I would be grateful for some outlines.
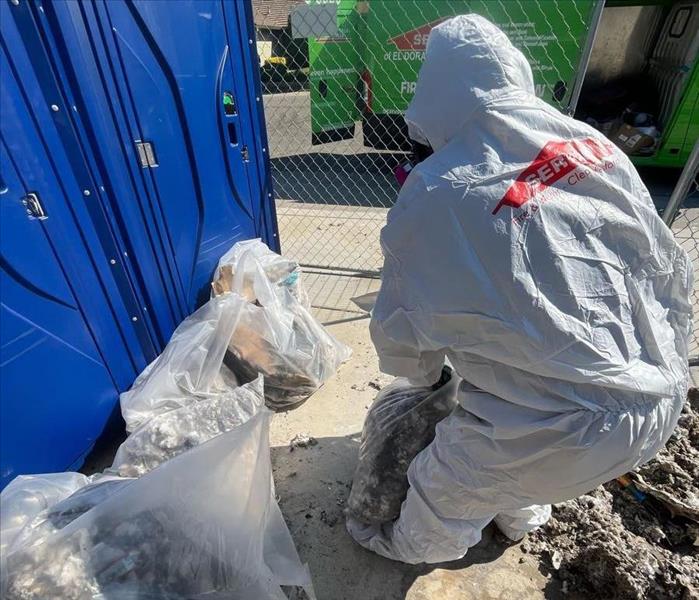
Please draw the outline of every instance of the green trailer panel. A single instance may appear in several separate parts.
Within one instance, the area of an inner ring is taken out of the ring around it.
[[[685,164],[689,157],[695,142],[699,137],[699,61],[694,66],[686,85],[682,99],[673,114],[672,118],[665,131],[658,151],[648,162],[635,160],[636,156],[631,158],[635,164],[650,164],[657,166],[679,167]]]
[[[362,25],[362,16],[356,9],[356,0],[313,0],[308,4],[337,4],[337,20],[340,36],[309,38],[309,64],[311,68],[309,75],[310,89],[312,140],[314,145],[353,137],[355,124],[362,117],[357,103],[358,83],[358,75],[362,67],[357,39],[361,39],[358,31]]]
[[[366,39],[356,43],[364,47],[364,61],[372,80],[372,111],[381,114],[403,114],[414,92],[418,71],[423,60],[426,42],[431,28],[445,19],[459,14],[474,13],[484,16],[499,26],[525,55],[532,66],[537,95],[559,108],[566,108],[586,37],[594,4],[593,0],[583,0],[579,2],[524,2],[516,1],[415,0],[407,2],[375,1],[369,3],[369,10],[366,16]]]

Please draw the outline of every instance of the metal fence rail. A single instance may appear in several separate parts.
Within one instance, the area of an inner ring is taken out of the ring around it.
[[[699,366],[699,314],[697,310],[699,303],[699,140],[695,145],[693,150],[663,213],[663,219],[667,225],[671,227],[676,239],[688,253],[692,261],[695,274],[692,295],[692,305],[695,311],[693,332],[689,346],[689,358],[691,366]]]
[[[378,234],[399,191],[392,171],[404,158],[408,147],[402,115],[412,94],[430,29],[440,21],[454,15],[476,11],[499,25],[526,55],[534,71],[538,94],[565,111],[580,85],[575,85],[579,64],[585,63],[586,40],[603,3],[594,2],[499,0],[484,2],[461,0],[310,0],[292,7],[290,27],[275,34],[261,71],[273,178],[283,251],[303,264],[336,270],[378,274],[382,261]],[[258,27],[258,46],[265,43],[264,28]]]

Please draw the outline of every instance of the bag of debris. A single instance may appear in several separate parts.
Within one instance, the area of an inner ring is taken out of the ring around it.
[[[301,271],[298,263],[273,252],[259,239],[237,242],[232,248],[221,257],[212,284],[212,295],[217,296],[229,291],[235,291],[250,302],[254,302],[262,291],[255,285],[265,280],[275,287],[286,289],[305,307],[309,308],[308,296],[300,280]],[[234,272],[241,276],[243,280],[237,282],[234,289]],[[254,260],[240,261],[245,253]],[[260,280],[259,275],[260,269],[264,275],[264,280]]]
[[[264,403],[264,390],[262,376],[252,382],[223,393],[154,416],[130,434],[118,449],[113,463],[109,470],[123,477],[139,477],[170,459],[240,425],[256,414]]]
[[[264,306],[248,304],[244,309],[237,327],[230,341],[229,349],[224,358],[224,362],[240,381],[248,381],[262,373],[265,381],[265,395],[268,406],[275,409],[284,409],[299,403],[309,397],[329,379],[350,355],[350,350],[329,334],[300,303],[292,302],[285,306],[280,303]]]
[[[222,363],[230,338],[247,303],[242,297],[232,294],[224,294],[210,300],[178,326],[161,355],[150,364],[138,377],[131,388],[120,396],[121,412],[130,433],[156,416],[171,410],[188,406],[198,401],[214,398],[231,393],[238,385],[236,378]],[[258,378],[256,373],[249,381]]]
[[[445,366],[439,381],[432,386],[420,387],[411,385],[407,379],[399,378],[379,392],[366,417],[362,433],[359,457],[348,502],[349,515],[364,524],[380,524],[392,521],[398,517],[408,489],[407,470],[415,457],[433,441],[437,424],[449,415],[457,405],[456,395],[459,381],[449,366]]]
[[[19,476],[12,480],[0,494],[0,555],[6,555],[14,546],[15,542],[19,543],[24,536],[24,532],[31,524],[37,516],[86,485],[91,481],[88,477],[79,473],[51,473],[40,475],[27,475]]]
[[[232,250],[226,267],[231,269],[224,278],[219,267],[219,276],[214,285],[214,294],[221,281],[226,280],[226,290],[247,300],[241,309],[224,361],[240,382],[247,382],[262,374],[265,381],[265,395],[268,406],[277,409],[287,408],[304,400],[319,388],[351,354],[350,349],[329,334],[311,314],[302,301],[305,295],[297,270],[291,272],[293,282],[283,275],[288,272],[289,262],[274,253],[258,241],[238,243]]]
[[[33,536],[3,558],[2,597],[11,600],[58,598],[76,600],[91,598],[149,598],[166,599],[229,598],[241,600],[286,599],[280,586],[301,586],[313,597],[308,571],[301,564],[273,494],[268,435],[271,413],[262,406],[254,416],[238,427],[168,461],[139,479],[106,478],[86,487],[42,513]]]

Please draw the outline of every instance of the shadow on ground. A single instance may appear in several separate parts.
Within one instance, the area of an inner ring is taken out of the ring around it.
[[[318,446],[291,450],[288,446],[272,447],[272,459],[277,493],[282,510],[303,561],[308,563],[318,598],[324,600],[403,600],[407,598],[418,600],[462,600],[474,598],[542,598],[540,588],[530,587],[527,569],[537,570],[537,566],[519,564],[520,550],[505,542],[492,525],[485,530],[483,540],[462,559],[451,563],[434,565],[407,565],[382,558],[358,546],[346,532],[344,512],[359,448],[359,433],[350,436],[318,438]],[[560,598],[558,586],[554,583],[546,594],[546,598]],[[505,551],[510,557],[503,561]]]
[[[393,174],[393,169],[405,159],[405,154],[393,153],[334,154],[329,153],[314,152],[272,159],[271,164],[274,181],[275,194],[278,199],[310,204],[319,204],[361,207],[389,208],[395,201],[398,191],[398,187]]]

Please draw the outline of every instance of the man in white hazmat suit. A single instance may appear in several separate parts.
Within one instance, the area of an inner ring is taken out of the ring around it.
[[[432,30],[413,100],[406,114],[412,139],[431,146],[435,153],[412,170],[381,235],[385,259],[382,285],[372,317],[371,331],[383,371],[421,385],[437,382],[446,357],[462,378],[457,411],[438,425],[435,441],[414,459],[409,471],[410,488],[398,521],[377,528],[348,520],[348,529],[358,542],[381,555],[409,563],[447,561],[460,558],[480,540],[483,528],[493,520],[510,539],[517,540],[549,519],[551,503],[571,499],[648,461],[670,437],[688,389],[687,341],[691,326],[691,263],[655,211],[651,198],[628,158],[597,131],[566,116],[535,97],[530,65],[502,32],[481,16],[469,15],[449,19]]]

